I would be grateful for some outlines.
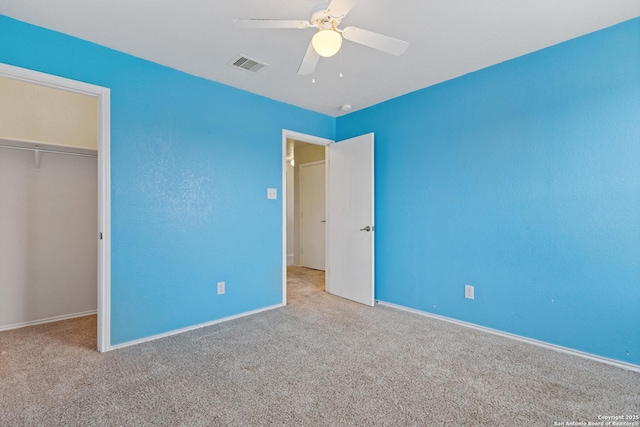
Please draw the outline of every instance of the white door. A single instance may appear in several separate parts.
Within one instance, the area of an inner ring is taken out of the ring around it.
[[[299,195],[300,199],[300,258],[301,266],[325,271],[325,161],[301,164],[299,181],[300,189]]]
[[[327,292],[370,306],[374,304],[374,134],[370,133],[330,145],[328,152],[329,191],[327,201],[327,241],[328,249],[326,285]]]

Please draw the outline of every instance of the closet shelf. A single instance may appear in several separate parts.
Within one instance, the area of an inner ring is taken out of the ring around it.
[[[47,153],[61,155],[65,155],[97,158],[97,150],[49,144],[44,144],[31,141],[24,141],[0,139],[0,149],[10,149],[28,151],[34,151],[34,156],[35,168],[39,168],[42,153]]]

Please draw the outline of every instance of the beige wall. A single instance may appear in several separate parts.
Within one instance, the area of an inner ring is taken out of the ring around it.
[[[295,146],[294,154],[295,156],[295,164],[297,170],[301,164],[324,160],[325,158],[325,146],[313,144],[297,142]]]
[[[0,77],[0,138],[13,140],[39,142],[64,146],[98,150],[98,105],[97,98],[7,78]]]

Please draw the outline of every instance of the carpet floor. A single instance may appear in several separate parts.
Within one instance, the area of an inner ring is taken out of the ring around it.
[[[640,415],[640,374],[513,340],[383,306],[367,307],[324,293],[324,273],[300,268],[288,269],[288,306],[103,354],[96,352],[96,316],[92,316],[0,332],[0,426],[253,426],[263,425],[344,426],[553,426],[605,421],[598,417]]]

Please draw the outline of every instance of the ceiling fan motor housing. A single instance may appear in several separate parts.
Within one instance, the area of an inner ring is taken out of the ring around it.
[[[340,24],[341,20],[340,18],[335,18],[329,15],[327,11],[327,3],[321,3],[313,8],[309,22],[314,26],[316,26],[320,29],[329,29],[332,27],[336,27]],[[322,28],[327,26],[329,28]]]

